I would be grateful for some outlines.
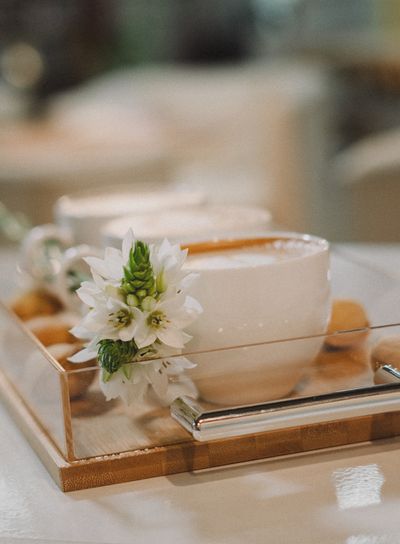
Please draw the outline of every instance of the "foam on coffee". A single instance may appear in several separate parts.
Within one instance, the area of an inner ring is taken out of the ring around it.
[[[270,242],[266,242],[241,248],[231,249],[225,249],[217,251],[208,251],[189,255],[185,267],[191,270],[210,270],[240,268],[250,268],[267,265],[298,258],[313,254],[318,251],[318,244],[301,240],[288,240],[283,239]]]

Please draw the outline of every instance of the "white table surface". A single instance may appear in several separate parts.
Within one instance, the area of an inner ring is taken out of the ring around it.
[[[121,544],[125,543],[196,544],[218,543],[347,544],[400,544],[400,439],[387,440],[330,451],[244,464],[194,473],[188,473],[64,494],[57,487],[10,418],[4,407],[0,405],[0,544],[82,543]],[[400,246],[352,246],[343,247],[345,251],[385,269],[400,280]],[[12,253],[2,250],[0,254],[3,263],[12,270]],[[3,291],[13,276],[7,274],[7,278],[2,277]]]

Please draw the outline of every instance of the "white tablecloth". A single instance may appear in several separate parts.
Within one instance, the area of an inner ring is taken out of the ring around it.
[[[10,418],[4,407],[0,405],[0,544],[96,543],[101,544],[145,543],[176,544],[264,543],[301,544],[391,544],[400,543],[400,439],[385,440],[369,444],[275,460],[268,460],[195,473],[189,473],[64,494],[57,487]],[[384,269],[400,279],[400,246],[348,246],[343,249]],[[3,262],[8,256],[3,250],[0,254]]]

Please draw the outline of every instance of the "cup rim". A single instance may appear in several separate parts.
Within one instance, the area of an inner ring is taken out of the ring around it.
[[[271,227],[272,215],[270,211],[262,206],[246,204],[231,203],[227,205],[216,203],[206,203],[201,206],[191,205],[174,210],[175,214],[182,217],[189,218],[191,213],[202,215],[221,215],[225,209],[232,213],[245,213],[253,219],[240,230],[235,230],[234,225],[212,228],[200,235],[194,232],[187,234],[178,232],[181,228],[180,226],[176,232],[168,232],[168,226],[164,235],[158,228],[151,233],[145,234],[138,225],[131,225],[136,234],[135,228],[139,231],[138,238],[151,243],[156,243],[164,238],[184,246],[194,243],[217,238],[249,237],[256,236],[258,232],[264,232]],[[113,244],[122,240],[132,218],[139,223],[145,221],[144,230],[149,226],[145,224],[150,220],[152,213],[144,212],[135,216],[130,213],[107,222],[101,229],[103,240]],[[171,209],[164,208],[158,214],[167,224],[171,214]]]
[[[242,237],[238,236],[225,238],[214,239],[184,244],[181,245],[182,249],[188,249],[188,256],[193,255],[235,249],[239,249],[272,243],[279,241],[300,241],[308,244],[312,244],[318,248],[318,251],[294,257],[290,260],[291,262],[305,259],[313,257],[329,251],[330,245],[326,239],[313,235],[295,232],[279,231],[272,231],[270,232],[261,232],[251,236]],[[266,264],[259,267],[270,266],[272,264]],[[190,269],[196,271],[196,266]],[[226,272],[226,268],[221,270]],[[201,272],[205,271],[202,267]],[[214,272],[219,269],[213,269]],[[274,265],[287,261],[283,261]]]
[[[74,203],[84,199],[91,199],[100,197],[107,198],[108,196],[112,197],[116,195],[142,198],[151,200],[155,196],[161,199],[166,197],[171,199],[171,206],[173,200],[182,200],[182,206],[202,206],[206,201],[206,197],[205,193],[199,190],[191,191],[174,191],[166,186],[150,187],[147,189],[126,184],[118,184],[114,186],[106,186],[93,190],[84,189],[67,194],[65,194],[58,198],[54,205],[54,212],[57,218],[67,218],[71,220],[81,220],[106,219],[112,215],[109,210],[103,211],[95,211],[88,213],[84,211],[79,207],[73,208]],[[121,218],[136,213],[133,207],[131,209],[121,214]]]

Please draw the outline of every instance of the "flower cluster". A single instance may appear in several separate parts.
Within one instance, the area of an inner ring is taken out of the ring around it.
[[[184,369],[194,365],[180,355],[184,346],[191,338],[184,330],[202,311],[200,303],[184,293],[195,275],[182,271],[187,252],[180,249],[179,245],[172,245],[166,240],[159,245],[150,245],[134,239],[131,229],[124,238],[122,252],[113,248],[106,248],[104,259],[89,256],[85,259],[91,269],[93,281],[83,282],[77,293],[80,298],[90,309],[78,326],[71,331],[76,337],[87,341],[86,347],[71,358],[72,362],[83,362],[97,357],[101,370],[101,387],[108,400],[120,395],[127,404],[141,399],[150,384],[159,397],[163,398],[168,390],[168,376],[180,374]]]

